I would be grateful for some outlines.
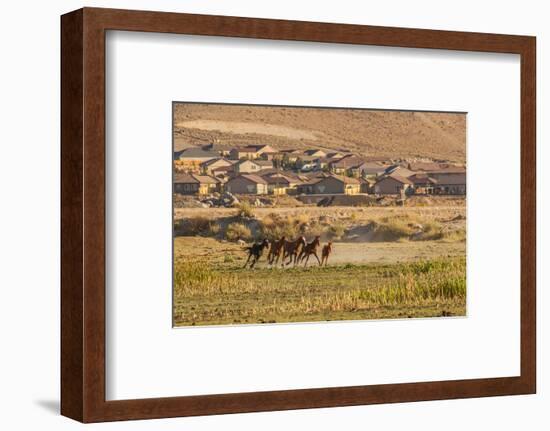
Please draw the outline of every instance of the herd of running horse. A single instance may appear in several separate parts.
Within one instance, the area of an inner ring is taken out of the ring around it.
[[[278,240],[270,241],[265,239],[246,248],[248,254],[248,258],[243,268],[249,267],[253,268],[263,254],[265,249],[269,248],[267,259],[269,266],[278,265],[280,260],[282,266],[293,264],[295,266],[304,261],[304,267],[306,267],[310,257],[314,256],[317,260],[320,266],[327,265],[329,257],[332,251],[332,241],[322,247],[321,256],[321,260],[318,255],[318,250],[320,246],[320,236],[316,236],[310,243],[306,242],[306,238],[302,236],[293,241],[288,241],[284,236]]]

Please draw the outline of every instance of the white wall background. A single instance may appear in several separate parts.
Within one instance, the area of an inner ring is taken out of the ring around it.
[[[549,216],[548,173],[541,169],[550,162],[550,151],[543,145],[549,133],[542,120],[550,115],[550,87],[543,79],[550,74],[549,31],[544,1],[526,0],[521,2],[464,0],[458,3],[422,0],[411,1],[361,2],[351,0],[306,2],[283,0],[264,2],[229,0],[218,2],[211,0],[177,1],[160,0],[90,1],[85,3],[70,1],[31,2],[23,0],[4,4],[2,11],[2,64],[0,68],[0,144],[3,151],[0,157],[0,288],[0,314],[2,350],[0,357],[0,423],[4,429],[77,429],[84,426],[58,415],[59,401],[59,47],[59,15],[84,5],[259,17],[535,35],[538,40],[538,108],[539,221]],[[298,429],[386,429],[459,430],[484,428],[506,430],[524,429],[539,430],[547,429],[550,422],[550,374],[545,366],[549,359],[550,340],[544,338],[550,325],[550,319],[543,312],[550,304],[550,296],[544,291],[550,274],[541,267],[549,255],[549,229],[539,222],[539,303],[539,394],[532,396],[492,398],[225,416],[90,425],[87,429],[217,430],[222,429],[261,430]]]

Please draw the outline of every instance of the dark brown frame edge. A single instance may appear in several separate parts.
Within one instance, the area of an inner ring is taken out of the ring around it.
[[[85,8],[61,16],[61,118],[61,414],[83,422],[91,422],[328,407],[536,393],[536,388],[536,205],[535,144],[536,140],[535,85],[536,39],[532,37],[293,21],[89,8]],[[117,30],[319,42],[520,54],[521,58],[521,376],[512,377],[327,388],[113,401],[105,401],[105,90],[105,30]]]

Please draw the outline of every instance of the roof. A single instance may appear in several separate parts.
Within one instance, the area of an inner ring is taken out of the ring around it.
[[[208,151],[198,147],[190,147],[175,153],[176,158],[180,159],[183,158],[219,158],[219,154],[215,151]]]
[[[304,150],[304,154],[310,156],[320,152],[321,153],[326,154],[326,152],[320,149],[309,149],[305,151]]]
[[[439,178],[438,179],[438,183],[441,185],[465,185],[466,183],[466,174],[465,172],[463,173],[458,173],[449,175],[445,175]]]
[[[203,145],[201,148],[204,150],[209,151],[207,150],[214,151],[227,151],[231,149],[227,145],[216,143],[211,143],[209,144]]]
[[[345,154],[341,152],[330,152],[326,154],[327,159],[328,158],[339,158],[344,157]]]
[[[392,165],[388,167],[387,168],[385,172],[389,175],[394,175],[404,177],[408,177],[413,174],[414,174],[414,172],[400,165]]]
[[[230,166],[223,166],[217,167],[212,169],[212,172],[218,172],[216,173],[226,172],[230,172],[234,171],[234,166],[232,165]]]
[[[195,178],[202,184],[218,184],[219,182],[218,180],[210,176],[206,175],[191,175]]]
[[[260,166],[260,164],[258,160],[254,159],[255,160],[247,159],[242,159],[244,160],[237,161],[236,165],[241,165],[245,163],[252,163],[257,165]]]
[[[393,179],[403,184],[412,184],[412,183],[408,178],[395,174],[391,174],[389,175],[384,177],[377,181],[377,183],[389,179]]]
[[[278,173],[276,174],[268,175],[263,177],[264,180],[269,184],[282,184],[284,183],[288,184],[295,183],[296,181],[284,175]]]
[[[233,164],[232,162],[224,158],[219,157],[217,158],[208,160],[201,163],[201,166],[209,166],[217,162],[223,161],[224,162],[228,164],[226,166]]]
[[[329,174],[322,177],[321,176],[317,182],[326,180],[332,178],[344,183],[345,184],[360,184],[360,181],[356,178],[337,175],[331,174]]]
[[[358,157],[352,156],[354,157],[344,157],[338,160],[331,163],[332,166],[336,168],[351,168],[358,167],[364,163],[364,160]]]
[[[256,147],[246,146],[244,147],[235,147],[230,150],[233,151],[248,153],[257,153],[258,151]]]
[[[218,184],[219,182],[218,180],[210,176],[206,175],[200,175],[185,173],[175,174],[174,180],[174,184],[175,183],[210,184]]]
[[[273,162],[268,160],[255,160],[255,162],[257,165],[264,166],[273,166]]]
[[[429,176],[428,174],[424,173],[418,173],[408,177],[408,180],[415,184],[421,184],[426,183],[437,184],[438,182],[437,180]]]
[[[464,174],[466,173],[466,169],[462,167],[457,166],[454,166],[438,170],[428,171],[425,173],[438,175],[455,174]]]
[[[174,176],[174,183],[198,183],[199,181],[190,174],[186,173],[179,173]]]
[[[314,161],[320,159],[320,156],[308,155],[300,155],[299,158],[299,160],[306,161]]]
[[[425,162],[415,162],[408,164],[408,169],[415,171],[435,172],[438,171],[461,172],[464,171],[464,167],[453,165],[449,163]]]
[[[240,178],[242,178],[255,183],[260,184],[267,184],[266,180],[263,178],[257,175],[253,174],[241,174],[229,181],[231,181],[236,180]]]

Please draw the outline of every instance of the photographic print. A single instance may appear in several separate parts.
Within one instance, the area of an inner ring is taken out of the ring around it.
[[[466,316],[466,113],[337,108],[217,104],[173,102],[173,326],[225,325]]]

